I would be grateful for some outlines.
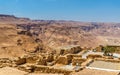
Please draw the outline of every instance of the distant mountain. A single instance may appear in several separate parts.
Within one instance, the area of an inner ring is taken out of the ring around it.
[[[120,45],[120,23],[106,23],[90,22],[86,22],[70,21],[66,21],[62,20],[58,21],[54,20],[32,20],[28,18],[22,18],[16,17],[12,15],[0,15],[0,34],[1,32],[0,39],[0,56],[1,58],[2,54],[10,56],[21,56],[21,54],[24,54],[28,52],[37,52],[37,50],[42,50],[46,52],[47,51],[51,51],[57,48],[57,47],[69,45],[79,45],[82,47],[89,47],[94,48],[100,45]]]
[[[30,21],[30,19],[28,18],[16,17],[13,15],[8,15],[0,14],[0,22],[4,23],[2,22],[9,23],[19,23],[22,22],[20,23]]]

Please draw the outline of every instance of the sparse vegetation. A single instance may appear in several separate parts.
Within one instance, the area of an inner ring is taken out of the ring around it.
[[[114,53],[116,48],[111,46],[107,46],[103,47],[104,56],[105,55],[109,56],[112,55],[112,53]]]

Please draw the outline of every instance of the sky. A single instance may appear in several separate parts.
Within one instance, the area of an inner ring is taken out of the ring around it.
[[[77,21],[94,22],[120,22],[120,0],[0,0],[0,14],[14,15],[18,17],[25,17],[33,19],[48,20],[70,20]]]

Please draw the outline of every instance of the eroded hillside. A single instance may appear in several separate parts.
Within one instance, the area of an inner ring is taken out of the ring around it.
[[[0,17],[0,34],[1,32],[0,39],[0,57],[19,56],[31,52],[36,52],[41,50],[45,50],[42,52],[50,51],[55,49],[60,46],[75,45],[79,45],[82,47],[95,47],[99,45],[107,45],[105,44],[114,45],[120,45],[120,24],[118,23],[103,23],[89,22],[85,22],[67,21],[63,21],[45,20],[31,20],[27,18],[18,18],[14,16],[2,15]]]
[[[21,24],[17,25],[18,27],[23,29],[26,30],[30,31],[33,34],[37,34],[37,36],[46,46],[55,47],[67,45],[81,45],[83,47],[95,47],[99,45],[107,45],[105,44],[114,45],[118,45],[120,44],[119,37],[119,33],[120,35],[119,31],[120,25],[117,23],[98,23],[88,22],[90,23],[80,22],[64,21],[35,21],[39,23],[35,24],[33,23],[29,24]]]
[[[17,33],[18,31],[15,25],[4,24],[0,24],[0,34],[1,32],[0,39],[0,57],[4,57],[15,56],[20,56],[26,53],[26,52],[30,52],[35,51],[38,45],[34,40],[34,39],[29,36],[24,35],[20,35]]]

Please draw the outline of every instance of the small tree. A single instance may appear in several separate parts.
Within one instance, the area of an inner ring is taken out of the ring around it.
[[[111,46],[105,46],[104,48],[103,46],[104,55],[111,55],[115,52],[115,48]]]

